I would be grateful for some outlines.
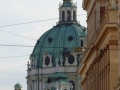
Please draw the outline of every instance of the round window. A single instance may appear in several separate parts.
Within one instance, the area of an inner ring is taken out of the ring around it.
[[[45,59],[45,65],[49,65],[50,61],[50,58],[47,56]]]
[[[72,55],[71,54],[68,58],[68,60],[69,64],[73,64],[75,60],[74,56]]]

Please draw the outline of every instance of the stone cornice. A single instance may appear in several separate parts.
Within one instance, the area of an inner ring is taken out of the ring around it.
[[[116,27],[117,24],[105,24],[103,28],[99,31],[98,36],[95,41],[96,41],[95,44],[96,46],[100,47],[100,46],[103,42],[103,41],[108,34],[109,33],[113,31],[115,31],[117,34],[118,29]]]

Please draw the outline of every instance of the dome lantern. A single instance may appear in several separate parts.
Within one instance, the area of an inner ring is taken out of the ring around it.
[[[76,23],[77,21],[77,6],[74,2],[73,4],[73,0],[63,0],[63,3],[59,5],[59,24],[63,23],[61,24],[66,23]]]

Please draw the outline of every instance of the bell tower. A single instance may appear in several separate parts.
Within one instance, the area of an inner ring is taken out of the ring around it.
[[[73,3],[73,0],[63,0],[63,1],[62,5],[60,2],[59,9],[59,24],[64,23],[73,23],[77,22],[77,4]]]

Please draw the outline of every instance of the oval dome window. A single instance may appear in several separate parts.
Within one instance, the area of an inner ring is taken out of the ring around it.
[[[49,65],[50,61],[50,58],[47,56],[45,59],[45,65]]]
[[[71,54],[68,58],[68,60],[69,64],[73,64],[75,60],[74,56],[72,55]]]

